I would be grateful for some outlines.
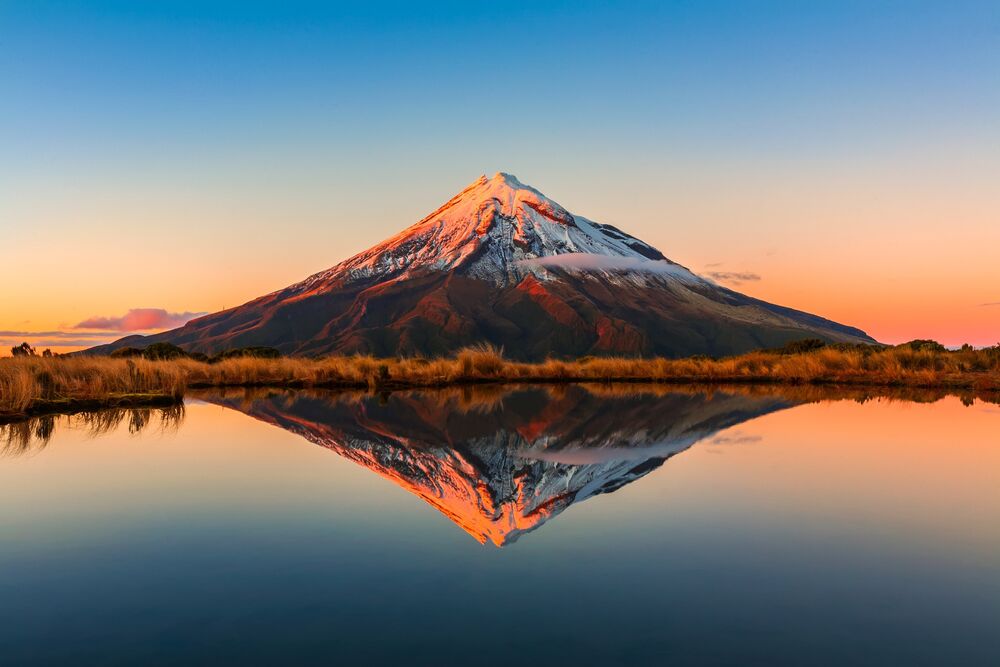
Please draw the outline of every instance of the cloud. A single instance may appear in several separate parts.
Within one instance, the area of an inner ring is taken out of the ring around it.
[[[13,338],[0,338],[0,355],[3,355],[8,347],[19,345],[23,342],[27,342],[33,347],[39,348],[54,347],[90,347],[112,342],[120,336],[105,334],[102,338],[85,338],[77,339],[69,337],[55,337],[38,338],[33,335],[26,335]]]
[[[202,312],[171,313],[163,309],[155,308],[136,308],[128,311],[125,315],[118,317],[105,317],[95,316],[74,325],[72,329],[96,329],[123,332],[142,331],[174,328],[181,326],[191,320],[206,314]]]
[[[108,334],[105,332],[91,332],[75,331],[71,332],[59,331],[30,331],[0,330],[0,338],[37,337],[57,338],[66,337],[79,338],[77,339],[90,338],[94,339],[101,338],[106,338]]]
[[[724,282],[738,285],[744,282],[759,281],[762,277],[758,274],[750,272],[711,271],[704,273],[704,275],[718,282]]]
[[[522,260],[517,264],[524,267],[559,268],[571,271],[578,271],[582,272],[613,271],[622,272],[627,271],[642,272],[691,278],[693,274],[682,266],[661,260],[651,260],[627,257],[619,257],[585,253],[567,253],[562,254]]]
[[[0,335],[0,355],[6,354],[7,348],[26,342],[40,349],[48,347],[88,347],[111,342],[121,337],[118,333],[77,331],[68,332],[62,331],[29,331],[1,330]]]
[[[733,435],[727,436],[725,435],[716,437],[709,441],[709,444],[715,445],[726,444],[749,444],[759,442],[763,440],[763,437],[758,435],[741,435],[735,432]]]
[[[174,328],[206,313],[171,313],[163,309],[148,308],[130,309],[122,317],[93,317],[64,330],[31,331],[19,330],[0,330],[0,355],[4,354],[6,348],[26,342],[40,349],[47,347],[62,348],[87,347],[113,342],[126,333]]]
[[[982,307],[987,307],[1000,306],[1000,301],[995,301],[997,302],[990,302],[979,304]]]

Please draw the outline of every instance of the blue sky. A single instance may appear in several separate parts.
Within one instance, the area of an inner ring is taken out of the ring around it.
[[[2,7],[5,140],[37,156],[90,159],[98,152],[110,159],[158,149],[172,156],[257,142],[288,149],[290,142],[355,151],[365,144],[391,141],[459,150],[470,135],[490,139],[505,131],[528,132],[515,146],[524,150],[543,134],[562,145],[587,132],[627,153],[643,146],[742,153],[846,149],[854,143],[891,145],[915,131],[959,133],[996,120],[998,93],[997,4],[896,2],[478,3],[43,2],[5,2]]]

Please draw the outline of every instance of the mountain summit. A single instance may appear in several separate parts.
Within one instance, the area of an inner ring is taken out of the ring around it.
[[[191,351],[210,353],[236,347],[269,345],[289,354],[369,353],[382,356],[447,354],[463,346],[484,342],[503,347],[509,357],[520,359],[603,354],[682,356],[697,354],[732,354],[809,337],[835,342],[874,342],[863,331],[809,314],[760,301],[718,285],[667,259],[659,250],[617,228],[576,215],[510,174],[480,177],[431,214],[391,238],[301,282],[235,308],[198,318],[179,328],[150,336],[131,336],[91,351],[105,353],[121,347],[169,341]]]
[[[557,255],[582,253],[638,260],[666,260],[658,250],[608,225],[602,225],[571,214],[557,203],[509,174],[499,172],[491,178],[482,176],[424,219],[395,236],[305,281],[301,285],[343,280],[354,282],[376,279],[383,280],[415,276],[426,268],[441,272],[455,271],[499,285],[516,284],[532,271],[530,261]]]

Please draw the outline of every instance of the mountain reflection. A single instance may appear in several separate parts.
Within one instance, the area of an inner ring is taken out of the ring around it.
[[[253,392],[205,396],[205,400],[232,408],[299,435],[377,473],[425,500],[480,542],[504,546],[535,529],[576,502],[616,490],[658,468],[672,456],[726,428],[799,402],[785,397],[719,392],[613,390],[572,385],[557,387],[483,388],[420,392],[399,392],[385,396],[282,392]]]
[[[612,492],[660,467],[668,458],[703,440],[716,444],[753,441],[737,431],[716,435],[719,431],[783,408],[816,401],[851,400],[863,403],[872,400],[935,402],[950,393],[944,390],[752,385],[719,387],[587,384],[583,385],[507,386],[486,385],[377,395],[337,391],[247,389],[214,390],[197,395],[201,400],[231,408],[299,435],[369,469],[425,500],[482,543],[507,544],[578,502],[595,495]],[[117,433],[169,432],[180,428],[185,414],[183,405],[150,409],[112,409],[68,415],[38,417],[0,425],[0,456],[23,457],[42,451],[58,429],[82,430],[94,438]],[[1000,403],[997,394],[977,395],[968,392],[955,394],[968,406],[979,400]]]

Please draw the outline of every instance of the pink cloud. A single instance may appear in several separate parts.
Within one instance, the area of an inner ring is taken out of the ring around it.
[[[167,329],[181,326],[191,320],[206,314],[202,312],[197,313],[193,312],[171,313],[164,309],[152,308],[136,308],[128,311],[125,315],[118,317],[105,317],[95,316],[76,324],[73,329],[98,329],[124,332]]]

